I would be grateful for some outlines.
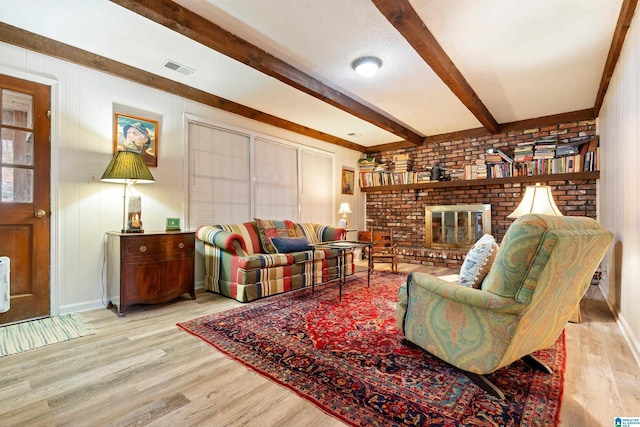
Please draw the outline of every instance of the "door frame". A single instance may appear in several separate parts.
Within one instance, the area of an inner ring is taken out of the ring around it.
[[[50,281],[49,285],[50,291],[50,316],[56,316],[60,315],[59,304],[59,261],[58,256],[60,252],[59,227],[59,197],[60,163],[59,159],[60,147],[59,142],[60,126],[59,122],[60,112],[60,86],[59,81],[33,72],[22,71],[11,68],[0,66],[0,73],[13,77],[49,86],[51,99],[50,140],[50,213],[51,217],[50,226]]]

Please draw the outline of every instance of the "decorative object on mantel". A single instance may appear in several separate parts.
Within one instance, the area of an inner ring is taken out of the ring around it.
[[[404,345],[401,334],[394,323],[398,288],[406,279],[405,274],[374,272],[371,277],[371,288],[366,288],[366,278],[353,276],[347,279],[342,301],[337,300],[338,287],[331,285],[317,286],[312,296],[310,288],[280,296],[274,296],[229,310],[180,323],[180,328],[196,336],[242,364],[295,392],[315,405],[348,425],[394,425],[398,426],[433,425],[461,426],[480,425],[508,425],[512,426],[557,425],[563,389],[566,353],[564,334],[550,348],[536,353],[555,371],[552,376],[533,370],[520,361],[489,375],[493,381],[500,384],[508,398],[500,401],[488,395],[454,368],[418,348]],[[286,332],[274,334],[274,330]]]
[[[342,215],[342,218],[338,221],[338,226],[342,228],[346,228],[347,226],[347,214],[353,213],[352,212],[349,206],[348,202],[342,202],[340,206],[338,213]]]
[[[117,151],[100,179],[104,182],[124,184],[123,219],[122,233],[144,233],[141,217],[141,197],[135,192],[134,183],[153,183],[155,180],[142,158],[141,154],[131,151]],[[128,186],[129,190],[132,194],[128,195]]]
[[[517,208],[512,213],[507,216],[509,218],[517,218],[526,214],[543,214],[548,215],[563,216],[557,207],[552,196],[551,187],[546,185],[541,185],[537,182],[535,186],[530,186],[525,189],[525,193],[521,202]]]

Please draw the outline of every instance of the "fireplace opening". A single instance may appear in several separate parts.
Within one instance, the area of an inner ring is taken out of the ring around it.
[[[491,234],[491,204],[477,204],[473,205],[459,205],[425,206],[426,246],[435,249],[468,249],[481,237],[485,234]]]

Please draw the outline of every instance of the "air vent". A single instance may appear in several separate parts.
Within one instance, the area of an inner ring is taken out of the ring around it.
[[[176,62],[171,60],[167,60],[164,65],[165,67],[178,72],[185,75],[189,75],[194,74],[195,70],[180,64]]]

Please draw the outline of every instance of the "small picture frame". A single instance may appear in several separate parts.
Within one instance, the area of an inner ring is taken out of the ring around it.
[[[351,168],[343,167],[342,169],[341,190],[341,194],[345,194],[354,195],[354,183],[355,171]]]
[[[134,151],[140,153],[146,165],[153,167],[157,167],[158,144],[159,130],[159,121],[148,118],[126,114],[119,112],[114,112],[114,130],[113,137],[114,153],[118,151]]]

